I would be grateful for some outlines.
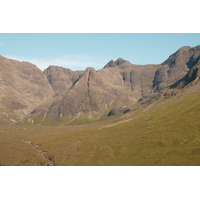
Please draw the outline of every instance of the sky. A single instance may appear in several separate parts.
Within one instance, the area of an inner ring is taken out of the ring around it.
[[[88,67],[93,67],[97,70],[103,68],[107,62],[112,59],[115,60],[120,57],[134,64],[160,64],[165,60],[173,53],[183,46],[190,46],[192,47],[200,45],[200,34],[198,33],[146,33],[140,34],[142,33],[22,33],[0,33],[0,55],[22,61],[27,61],[37,65],[42,71],[50,65],[56,65],[72,69],[73,70],[83,70]]]

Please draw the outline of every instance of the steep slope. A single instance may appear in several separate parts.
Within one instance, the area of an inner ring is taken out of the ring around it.
[[[108,81],[114,84],[119,84],[120,84],[127,88],[131,89],[136,98],[138,98],[145,94],[151,93],[152,91],[152,86],[154,77],[156,70],[161,66],[159,65],[135,65],[121,58],[117,59],[119,60],[113,61],[112,60],[103,68],[105,69],[101,70],[102,74],[104,73],[104,76],[106,76],[106,73],[110,73],[107,77]],[[122,77],[117,77],[118,81],[114,78],[117,74],[121,76]],[[113,79],[115,79],[115,82],[113,82]],[[119,79],[120,81],[123,80],[119,83]]]
[[[13,121],[21,119],[37,107],[53,96],[53,91],[45,76],[42,71],[32,64],[27,62],[21,62],[0,56],[0,110],[1,108],[0,117],[0,121],[3,123],[9,121]]]
[[[174,84],[184,77],[188,72],[195,64],[199,58],[200,54],[200,45],[192,48],[188,46],[182,47],[168,58],[165,62],[163,62],[161,67],[156,71],[155,76],[153,83],[153,87],[155,92],[158,92],[165,88],[170,86]]]
[[[34,111],[28,116],[32,119],[36,117],[40,118],[39,122],[44,121],[47,119],[58,121],[62,124],[69,122],[78,118],[91,119],[99,119],[103,117],[129,112],[134,104],[143,97],[157,100],[159,95],[152,95],[170,87],[178,88],[181,84],[185,86],[194,79],[194,75],[198,70],[198,62],[200,55],[200,46],[192,48],[188,47],[183,47],[169,57],[166,61],[159,65],[135,65],[126,60],[120,58],[115,61],[111,60],[105,65],[103,69],[96,71],[92,68],[87,68],[86,71],[79,71],[75,72],[61,67],[51,66],[46,70],[44,72],[55,93],[57,97],[51,101],[44,104]]]
[[[5,58],[0,56],[0,68],[1,72],[0,77],[0,108],[1,106],[0,120],[10,121],[22,120],[26,115],[29,122],[39,124],[46,121],[58,121],[62,125],[78,118],[83,120],[100,119],[109,116],[129,112],[135,103],[144,97],[151,98],[155,96],[167,88],[175,89],[178,88],[183,88],[192,84],[198,79],[199,75],[200,45],[192,48],[187,46],[181,48],[169,57],[166,61],[159,65],[135,65],[126,60],[120,58],[115,61],[111,60],[105,65],[103,69],[97,71],[92,68],[88,68],[84,71],[74,71],[62,67],[54,66],[50,66],[43,72],[34,65],[27,62],[21,62]],[[194,87],[198,90],[198,86]]]
[[[105,71],[96,71],[92,68],[87,68],[85,72],[79,76],[79,77],[74,83],[66,92],[59,96],[54,99],[54,100],[43,105],[31,113],[30,117],[36,117],[40,116],[43,122],[47,118],[58,121],[66,122],[76,118],[82,117],[86,117],[90,119],[95,118],[99,119],[102,116],[108,114],[110,108],[114,106],[122,106],[126,103],[135,103],[136,100],[130,88],[125,88],[120,74],[118,74],[118,77],[114,76],[117,84],[113,84],[108,81],[105,77]]]
[[[51,64],[46,70],[45,68],[44,73],[48,80],[54,91],[55,95],[56,96],[60,95],[67,91],[72,85],[84,71],[73,71],[69,69],[57,66],[52,66]]]
[[[189,70],[187,74],[180,80],[170,87],[173,88],[182,88],[188,85],[189,87],[191,84],[195,84],[200,78],[200,55],[195,61],[193,64],[193,65]]]
[[[109,62],[103,69],[96,71],[92,68],[88,68],[83,72],[73,72],[70,70],[59,67],[53,66],[44,71],[48,79],[58,96],[53,100],[44,104],[30,114],[28,118],[32,119],[39,118],[34,121],[39,124],[42,122],[46,123],[49,120],[59,121],[59,123],[64,124],[78,118],[85,119],[101,119],[99,118],[130,111],[132,106],[136,103],[139,98],[145,94],[148,94],[152,92],[152,87],[154,75],[159,66],[155,65],[150,65],[140,66],[134,65],[127,61],[120,58],[118,60]]]

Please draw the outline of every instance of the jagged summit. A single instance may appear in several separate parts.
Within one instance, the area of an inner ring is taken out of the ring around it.
[[[115,61],[116,65],[120,65],[124,63],[125,62],[126,62],[128,61],[123,59],[123,58],[119,58]]]
[[[118,58],[118,59],[114,61],[115,60],[111,60],[103,67],[105,68],[112,67],[116,67],[114,66],[120,65],[126,62],[128,62],[128,61],[121,58]]]
[[[112,67],[116,66],[115,62],[112,60],[111,60],[103,67],[105,68]]]
[[[175,60],[176,62],[177,63],[189,62],[189,60],[191,57],[196,59],[200,54],[199,51],[200,53],[200,45],[195,46],[197,47],[184,46],[178,49],[174,54],[170,55],[168,59],[163,62],[162,65],[171,65],[175,64]]]

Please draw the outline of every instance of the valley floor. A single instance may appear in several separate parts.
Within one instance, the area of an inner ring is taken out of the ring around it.
[[[173,97],[173,101],[170,99],[162,99],[155,103],[151,106],[139,109],[131,113],[104,121],[98,123],[81,125],[55,126],[0,126],[0,165],[5,166],[52,166],[67,166],[71,165],[76,166],[163,166],[200,165],[200,92],[195,92],[183,96]]]

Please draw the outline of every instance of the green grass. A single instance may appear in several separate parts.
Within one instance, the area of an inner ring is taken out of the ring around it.
[[[1,127],[0,140],[0,161],[1,165],[8,166],[12,165],[16,166],[20,165],[21,166],[32,165],[32,166],[36,165],[40,165],[45,162],[44,159],[39,156],[30,146],[31,145],[26,144],[22,139],[17,137],[16,134],[18,133],[14,133],[13,135],[12,130],[10,133],[10,128],[5,127]]]
[[[48,156],[53,159],[55,165],[74,165],[83,166],[88,165],[92,166],[103,165],[109,165],[113,166],[120,165],[141,165],[155,166],[170,165],[200,165],[200,93],[192,93],[188,95],[170,98],[166,99],[162,99],[151,106],[143,107],[141,106],[137,107],[136,111],[115,117],[108,118],[107,120],[95,123],[83,125],[51,126],[17,126],[13,127],[3,126],[0,127],[0,161],[1,165],[44,165],[45,161],[28,145],[22,142],[23,140],[32,141],[34,145],[40,145],[40,149],[47,152]]]

